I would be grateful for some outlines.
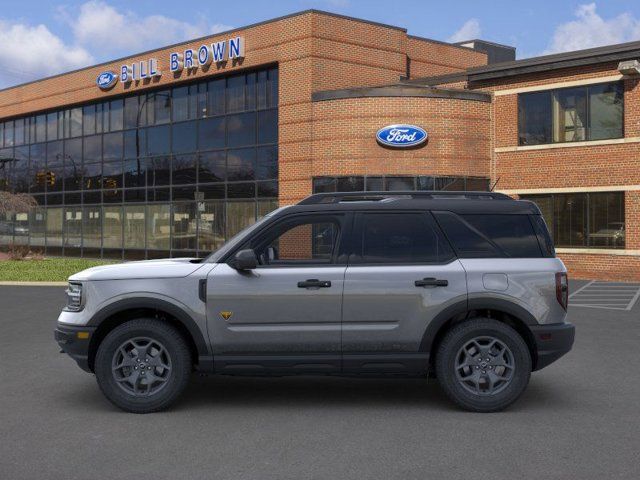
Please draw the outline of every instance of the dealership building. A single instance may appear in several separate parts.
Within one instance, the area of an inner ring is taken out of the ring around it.
[[[491,190],[535,201],[542,211],[563,260],[574,277],[640,280],[640,69],[640,41],[516,61],[514,48],[477,39],[455,44],[409,35],[405,29],[314,10],[310,10],[28,83],[0,90],[0,189],[32,195],[39,205],[30,212],[0,216],[0,249],[12,244],[30,245],[51,255],[136,259],[204,255],[244,227],[279,206],[295,203],[314,192],[377,190]],[[394,142],[394,124],[409,138],[417,132],[422,142]]]

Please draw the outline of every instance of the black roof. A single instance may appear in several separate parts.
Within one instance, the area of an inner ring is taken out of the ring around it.
[[[504,194],[493,192],[441,191],[426,191],[422,192],[406,191],[394,191],[392,192],[364,192],[330,193],[315,194],[303,200],[296,205],[288,208],[282,213],[317,211],[347,211],[372,210],[418,210],[449,211],[462,214],[540,214],[538,207],[532,202],[519,200],[515,200]]]

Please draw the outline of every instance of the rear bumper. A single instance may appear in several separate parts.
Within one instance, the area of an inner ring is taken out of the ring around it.
[[[67,353],[84,371],[91,372],[88,360],[89,346],[93,335],[95,331],[95,327],[78,326],[66,325],[58,323],[57,327],[54,331],[54,338],[64,353]]]
[[[575,336],[575,328],[573,324],[569,323],[556,324],[535,326],[530,327],[536,343],[537,355],[537,360],[534,370],[539,370],[549,365],[570,351],[573,345]]]

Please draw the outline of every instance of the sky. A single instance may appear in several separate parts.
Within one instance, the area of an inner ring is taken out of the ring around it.
[[[369,0],[237,0],[233,1],[149,0],[124,1],[118,0],[2,0],[0,11],[0,89],[66,71],[107,61],[139,52],[313,8],[407,28],[409,34],[452,42],[478,38],[514,46],[519,58],[580,49],[635,40],[640,40],[640,0],[599,0],[595,1],[549,0],[522,1],[518,0]]]

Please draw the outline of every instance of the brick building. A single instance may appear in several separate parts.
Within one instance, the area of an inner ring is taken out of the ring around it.
[[[485,190],[491,188],[536,201],[542,209],[563,258],[575,276],[640,280],[640,127],[638,75],[632,69],[618,70],[619,62],[640,58],[640,42],[517,61],[513,48],[479,40],[453,44],[412,36],[401,28],[311,10],[17,86],[0,91],[0,188],[32,194],[39,206],[30,213],[0,217],[0,244],[29,244],[55,255],[125,258],[202,255],[276,206],[293,203],[314,192],[352,190]],[[394,124],[410,124],[426,130],[429,140],[414,148],[392,148],[375,140],[379,129]]]

